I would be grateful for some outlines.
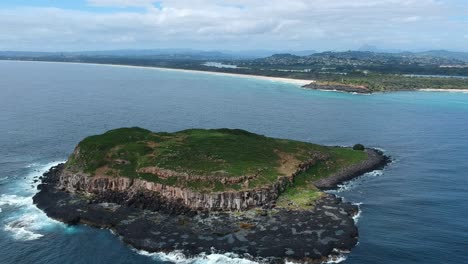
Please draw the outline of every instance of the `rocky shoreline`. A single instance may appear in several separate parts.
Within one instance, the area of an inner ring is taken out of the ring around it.
[[[35,204],[50,217],[68,224],[85,224],[101,228],[109,228],[122,238],[122,240],[136,248],[152,252],[168,252],[180,249],[184,254],[191,256],[214,250],[218,252],[233,252],[243,257],[267,263],[284,263],[285,259],[311,263],[321,262],[330,256],[337,255],[339,251],[348,251],[357,244],[358,232],[352,217],[358,212],[358,208],[332,195],[327,195],[318,201],[314,209],[301,211],[292,211],[281,209],[260,209],[243,212],[196,212],[189,210],[173,208],[173,204],[163,203],[158,207],[156,200],[143,198],[124,205],[104,202],[98,198],[92,198],[72,193],[56,188],[63,163],[53,168],[42,177],[42,182],[38,187],[39,191],[33,198]]]
[[[64,187],[61,177],[65,166],[60,164],[44,174],[38,187],[39,191],[33,198],[34,203],[50,217],[70,225],[81,224],[110,229],[127,243],[135,248],[151,252],[170,252],[178,250],[189,256],[193,256],[214,251],[218,253],[232,252],[242,257],[265,263],[283,263],[287,260],[308,263],[320,263],[331,257],[336,257],[342,252],[351,250],[358,242],[358,232],[352,217],[358,213],[358,207],[330,194],[326,194],[315,202],[311,209],[297,210],[279,209],[271,205],[244,211],[231,211],[195,210],[178,201],[169,199],[149,190],[139,190],[131,195],[117,190],[98,193],[71,192]],[[337,184],[366,172],[385,166],[389,160],[379,151],[368,149],[369,159],[316,183],[321,189],[334,188]]]
[[[340,84],[325,84],[314,82],[310,83],[301,87],[314,90],[336,91],[351,93],[367,94],[371,94],[372,92],[371,90],[365,87],[361,86],[355,86]]]
[[[337,188],[338,184],[345,182],[364,174],[372,171],[384,168],[387,164],[391,162],[390,158],[383,153],[382,151],[374,149],[365,149],[368,155],[368,159],[365,160],[360,163],[348,167],[328,177],[314,182],[314,185],[318,188],[322,190],[326,190],[333,189]]]

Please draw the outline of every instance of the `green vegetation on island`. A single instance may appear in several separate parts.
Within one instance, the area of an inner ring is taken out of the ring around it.
[[[311,182],[326,177],[348,166],[361,162],[367,158],[367,153],[349,148],[323,146],[300,141],[272,138],[237,129],[193,129],[172,133],[157,133],[141,128],[135,127],[111,130],[103,134],[88,137],[80,142],[66,164],[67,169],[73,172],[85,172],[91,176],[140,178],[145,180],[207,193],[212,192],[244,190],[258,188],[274,183],[281,177],[289,177],[295,174],[294,179],[289,185],[278,205],[294,203],[299,206],[305,206],[320,195],[319,191]]]

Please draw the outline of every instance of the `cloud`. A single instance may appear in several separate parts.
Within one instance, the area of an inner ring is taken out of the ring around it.
[[[92,6],[103,7],[117,7],[121,8],[130,7],[149,7],[154,5],[157,1],[151,0],[87,0],[87,4]]]
[[[466,23],[451,20],[450,17],[461,15],[463,11],[454,4],[457,0],[364,0],[360,1],[304,0],[223,0],[163,0],[159,1],[145,0],[88,0],[87,4],[93,8],[82,9],[36,8],[28,7],[0,9],[0,42],[3,48],[37,50],[41,49],[60,50],[178,47],[187,47],[209,49],[315,49],[321,50],[357,48],[365,43],[386,47],[406,49],[423,48],[443,48],[464,49],[468,30]],[[102,7],[119,8],[112,12],[96,12]],[[138,12],[125,7],[140,7]],[[441,41],[433,41],[435,35],[439,36]]]

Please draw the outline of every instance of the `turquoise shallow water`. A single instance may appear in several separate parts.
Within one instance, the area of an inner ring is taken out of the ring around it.
[[[468,94],[456,93],[403,92],[390,94],[358,95],[304,90],[292,85],[265,81],[200,74],[102,66],[23,62],[0,62],[0,263],[159,263],[176,259],[183,263],[241,263],[246,261],[215,255],[202,259],[187,260],[177,256],[151,255],[135,252],[108,231],[95,229],[84,226],[68,227],[47,218],[31,204],[31,196],[35,193],[32,179],[54,163],[65,160],[77,142],[85,136],[124,126],[140,126],[157,131],[175,131],[193,127],[208,128],[228,127],[245,129],[270,136],[302,140],[331,145],[351,145],[358,142],[383,149],[396,161],[383,171],[372,173],[345,185],[337,192],[348,200],[361,204],[362,213],[359,219],[360,243],[347,257],[346,263],[468,263],[468,174]]]

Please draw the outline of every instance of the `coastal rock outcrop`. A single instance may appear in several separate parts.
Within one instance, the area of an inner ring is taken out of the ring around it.
[[[72,192],[86,193],[95,195],[102,199],[106,197],[113,198],[108,193],[121,193],[120,197],[126,197],[128,201],[139,195],[148,196],[148,193],[155,193],[166,200],[181,203],[187,207],[196,210],[243,210],[255,207],[267,206],[272,204],[291,181],[290,177],[282,177],[276,182],[265,187],[249,190],[236,192],[232,191],[225,192],[203,193],[195,192],[191,190],[174,186],[170,186],[159,183],[151,182],[140,179],[132,179],[124,177],[94,177],[81,173],[74,173],[64,170],[59,177],[59,188]],[[107,202],[116,202],[112,198]]]
[[[293,211],[283,209],[253,210],[237,213],[223,211],[191,213],[175,212],[171,214],[164,210],[148,210],[142,206],[138,206],[97,201],[77,193],[71,193],[57,188],[63,168],[62,164],[45,173],[41,183],[38,187],[39,191],[33,198],[34,203],[50,217],[68,224],[85,224],[101,228],[109,228],[125,242],[136,248],[150,252],[169,252],[178,250],[189,256],[213,252],[231,252],[245,258],[265,263],[281,264],[287,260],[308,263],[321,263],[329,257],[338,257],[341,251],[348,251],[356,245],[359,233],[352,218],[358,211],[357,206],[345,202],[333,195],[324,195],[311,210]],[[159,200],[153,200],[154,205]]]
[[[384,167],[390,162],[390,158],[384,155],[381,151],[374,149],[365,149],[368,155],[367,159],[359,163],[344,168],[330,176],[325,178],[323,178],[314,182],[314,185],[320,189],[324,190],[336,188],[338,184],[339,184],[352,179],[365,173],[373,171]]]
[[[80,142],[66,164],[60,164],[44,174],[38,187],[39,192],[33,197],[34,203],[50,217],[69,224],[82,224],[111,229],[125,241],[136,248],[154,252],[165,252],[179,250],[188,255],[195,255],[212,252],[232,252],[244,257],[268,263],[283,263],[287,260],[315,263],[323,262],[329,256],[338,256],[341,251],[348,251],[357,244],[358,233],[352,217],[358,212],[358,207],[319,190],[335,187],[339,183],[383,166],[388,162],[387,158],[378,150],[322,146],[298,141],[270,138],[241,130],[224,129],[212,130],[189,130],[173,133],[156,133],[140,128],[122,128],[87,138]]]
[[[369,94],[373,92],[365,86],[356,86],[340,84],[327,84],[315,82],[311,83],[303,86],[304,88],[316,90],[317,90],[338,91],[352,93]]]

